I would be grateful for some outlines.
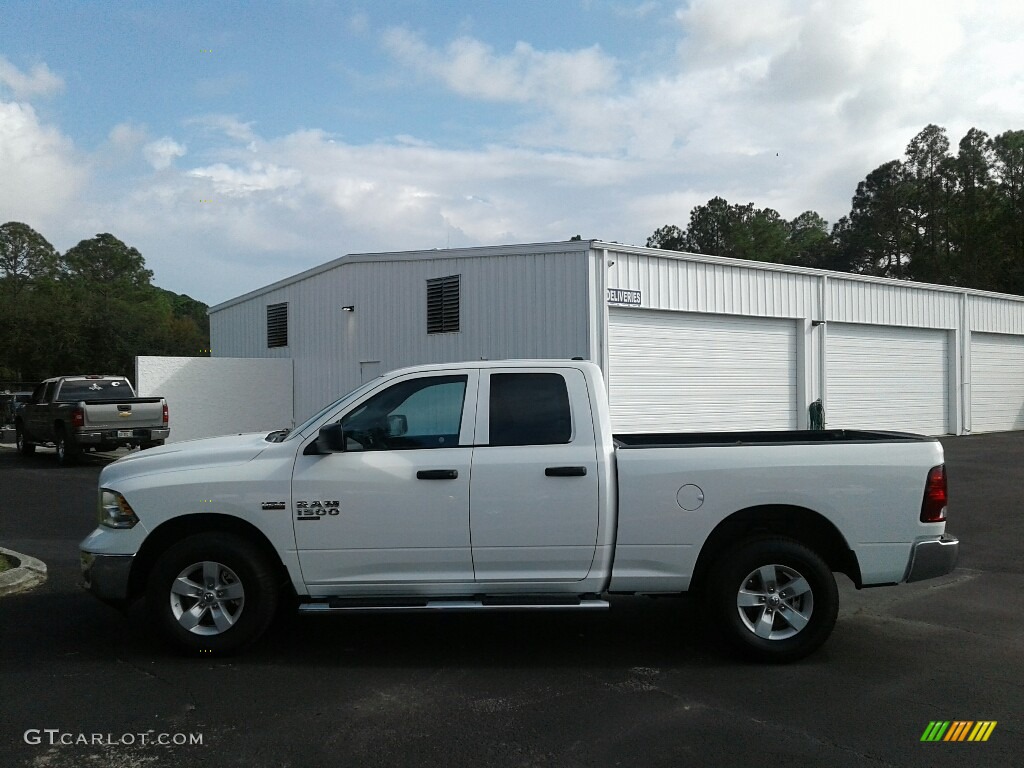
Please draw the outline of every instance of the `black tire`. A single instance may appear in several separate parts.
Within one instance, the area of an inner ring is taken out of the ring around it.
[[[161,439],[162,440],[145,441],[140,444],[140,450],[144,450],[164,445],[165,441]]]
[[[16,425],[16,443],[18,451],[23,455],[27,456],[35,453],[36,445],[28,440],[25,435],[23,426],[21,422],[17,422]]]
[[[71,466],[76,464],[81,452],[80,448],[72,436],[68,436],[64,428],[58,428],[56,432],[55,441],[56,452],[58,463],[62,466]]]
[[[258,547],[242,537],[228,533],[210,532],[195,535],[174,544],[158,558],[149,576],[146,595],[146,608],[155,629],[174,646],[189,654],[230,654],[255,641],[264,633],[275,614],[279,597],[278,579],[274,568]],[[196,588],[183,591],[180,585],[190,581]]]
[[[785,663],[803,658],[821,646],[832,632],[838,613],[838,591],[833,573],[819,555],[799,542],[786,538],[774,537],[747,540],[723,553],[712,566],[707,587],[708,603],[730,645],[741,655],[762,662]]]

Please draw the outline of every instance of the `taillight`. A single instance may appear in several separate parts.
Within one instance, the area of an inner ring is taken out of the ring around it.
[[[946,511],[948,500],[946,471],[944,465],[931,468],[928,474],[926,482],[920,518],[921,522],[930,523],[941,522],[946,519]]]
[[[163,408],[162,420],[164,425],[167,425],[169,422],[169,412],[168,407],[166,403],[164,403]]]
[[[79,428],[84,427],[84,410],[80,407],[75,407],[71,413],[71,424],[73,428]]]

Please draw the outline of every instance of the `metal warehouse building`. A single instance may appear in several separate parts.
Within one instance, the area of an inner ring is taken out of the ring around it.
[[[300,421],[339,395],[388,370],[419,363],[508,358],[586,358],[599,362],[607,376],[614,428],[619,431],[695,431],[808,428],[810,403],[821,398],[827,427],[902,430],[934,435],[1024,429],[1024,298],[1013,296],[592,241],[567,242],[463,249],[348,255],[210,309],[212,348],[215,357],[282,357],[294,360],[294,417]]]

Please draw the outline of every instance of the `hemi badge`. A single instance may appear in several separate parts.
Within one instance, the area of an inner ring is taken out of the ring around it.
[[[262,502],[262,510],[266,511],[281,510],[286,510],[286,502]]]

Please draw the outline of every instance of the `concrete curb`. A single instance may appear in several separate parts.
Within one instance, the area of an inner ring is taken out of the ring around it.
[[[0,597],[27,591],[43,584],[47,578],[47,566],[41,560],[0,547],[0,553],[19,563],[16,567],[0,573]]]

